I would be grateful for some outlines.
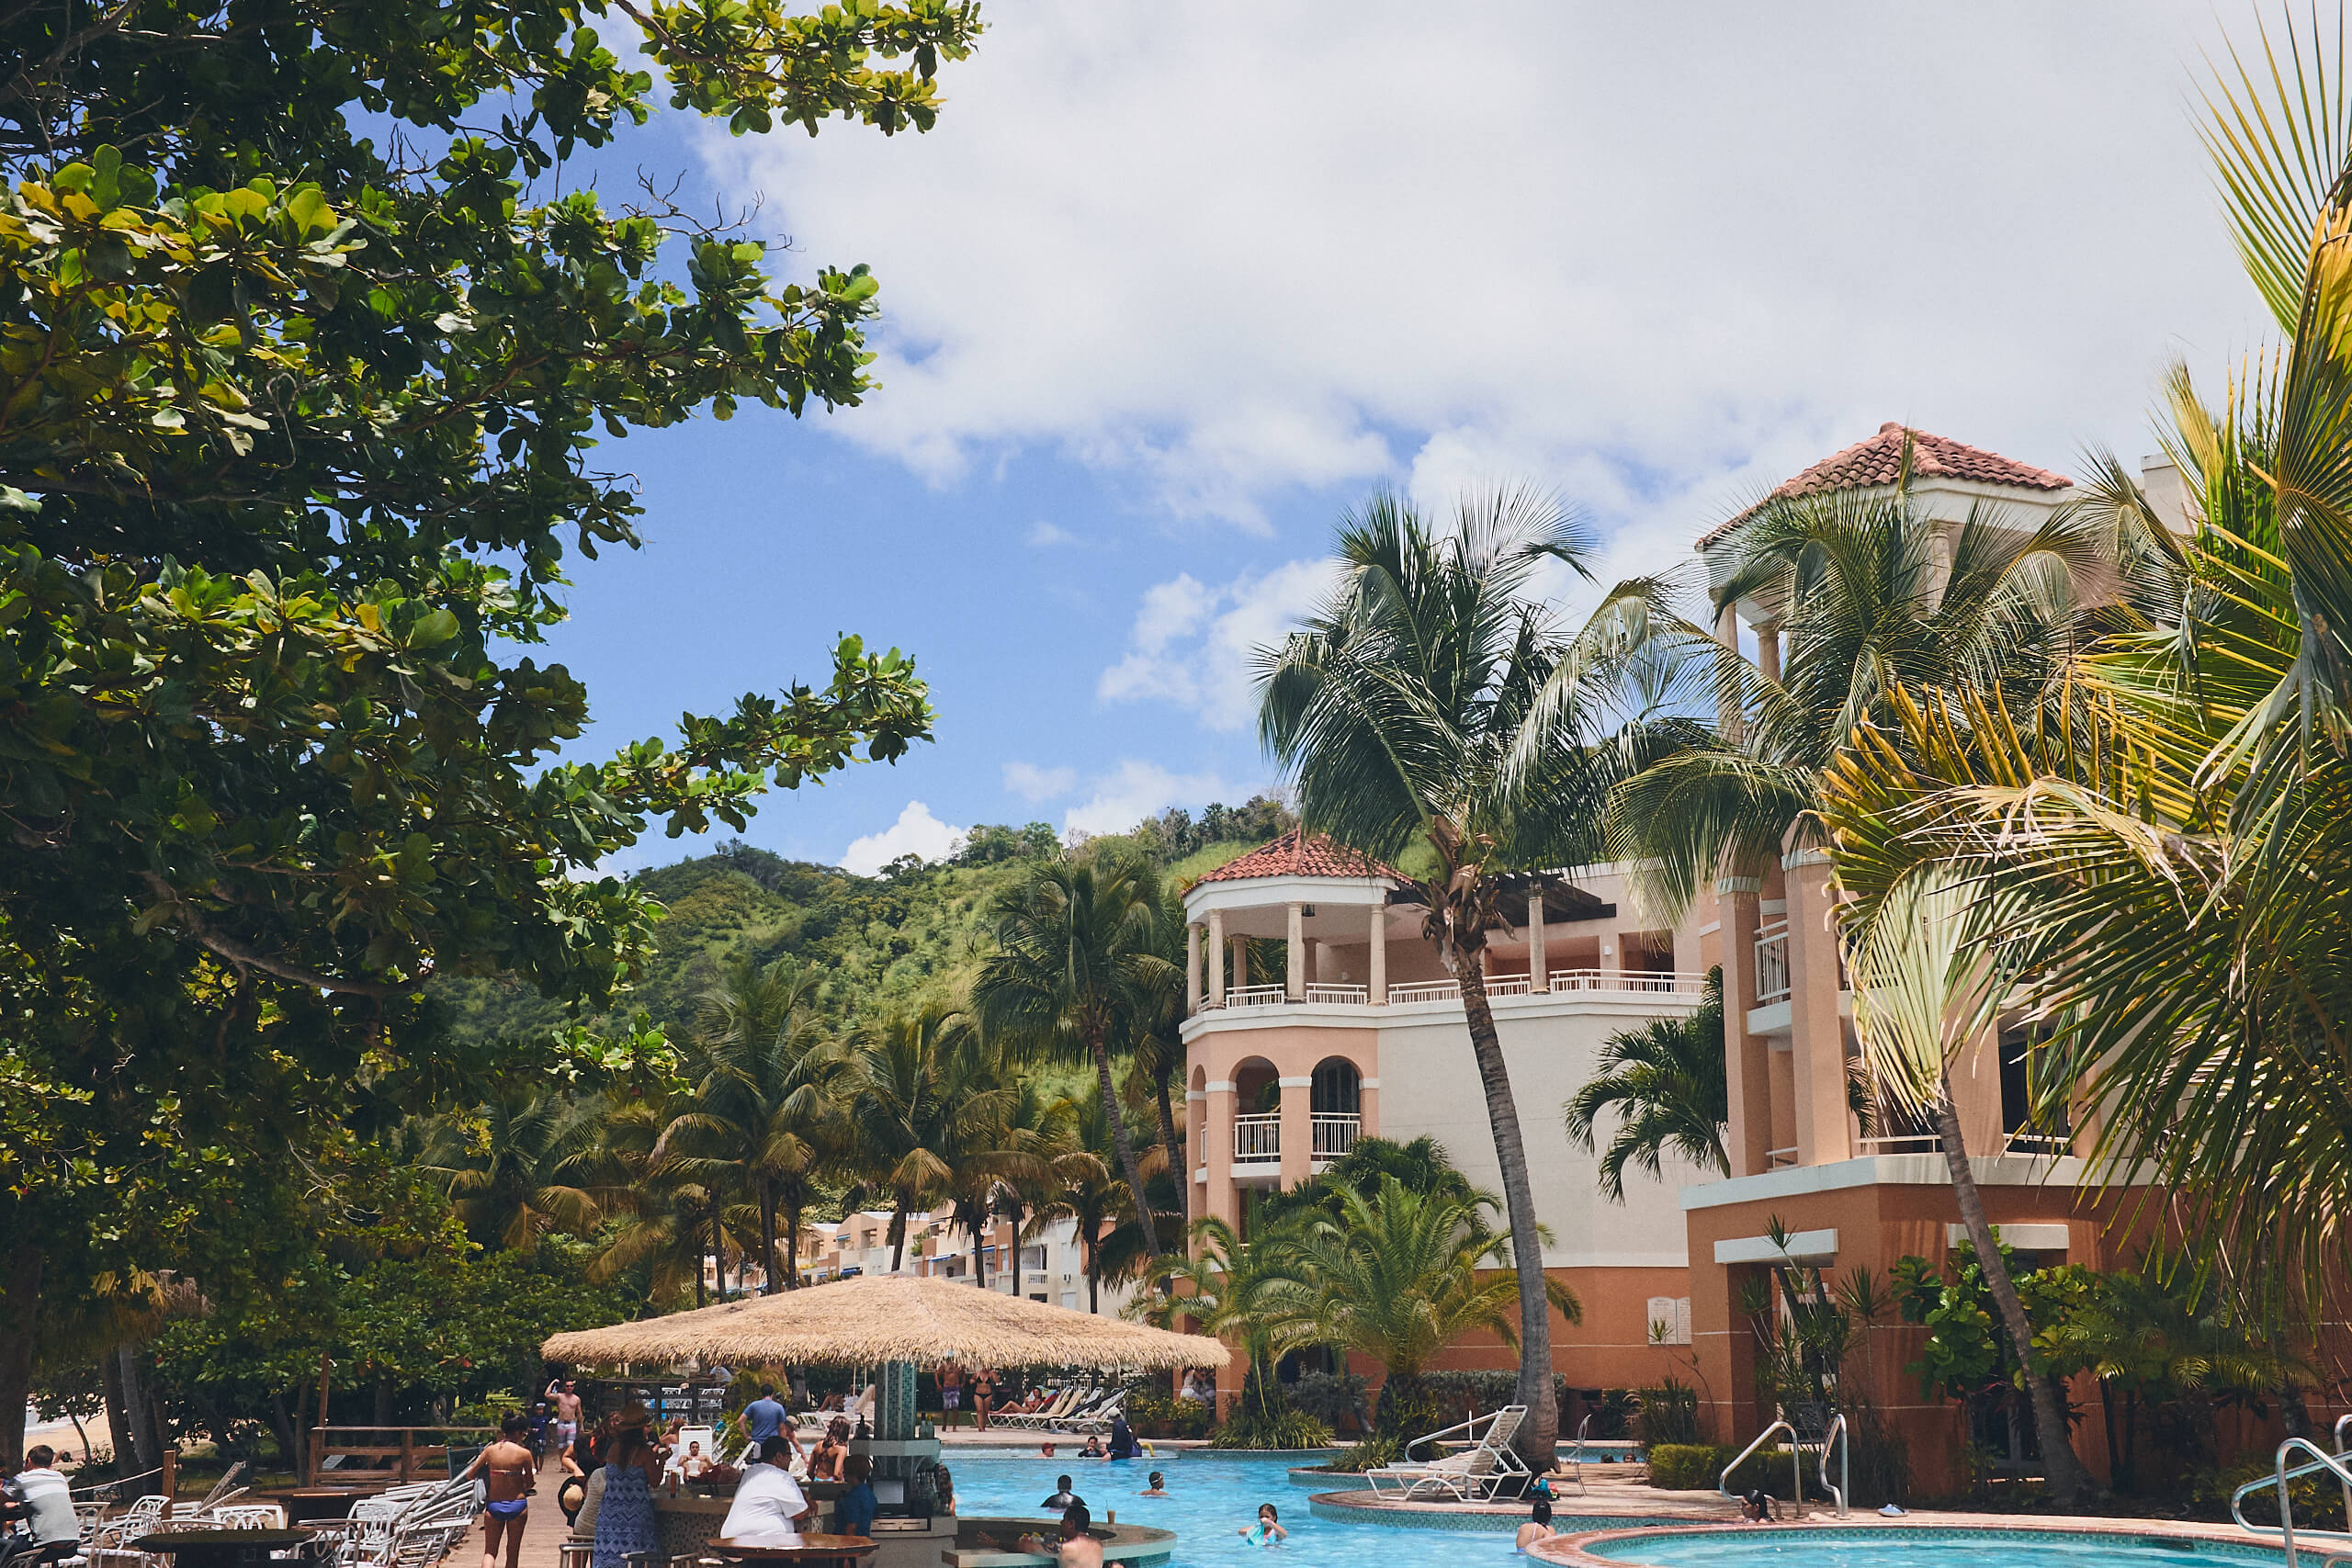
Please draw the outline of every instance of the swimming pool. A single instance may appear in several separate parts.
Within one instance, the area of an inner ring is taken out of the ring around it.
[[[1591,1555],[1650,1568],[2247,1568],[2284,1562],[2283,1554],[2254,1544],[2115,1533],[1864,1526],[1805,1529],[1740,1529],[1672,1532],[1601,1543],[1587,1549]]]
[[[1495,1567],[1514,1562],[1510,1519],[1464,1515],[1431,1517],[1424,1528],[1408,1529],[1403,1519],[1371,1522],[1315,1517],[1306,1494],[1291,1484],[1290,1469],[1311,1461],[1306,1454],[1242,1455],[1206,1450],[1163,1452],[1158,1459],[1115,1461],[1007,1457],[952,1447],[942,1457],[953,1474],[959,1515],[1047,1516],[1041,1504],[1061,1472],[1073,1476],[1073,1488],[1099,1519],[1115,1508],[1119,1521],[1171,1529],[1181,1538],[1170,1568],[1193,1568],[1264,1562],[1264,1549],[1248,1546],[1236,1532],[1252,1522],[1260,1503],[1274,1503],[1290,1537],[1277,1560],[1283,1568],[1365,1568],[1366,1563],[1403,1562],[1442,1568]],[[1154,1468],[1165,1472],[1167,1498],[1139,1497]],[[1620,1528],[1641,1521],[1594,1517],[1575,1522],[1578,1529]],[[1576,1499],[1571,1495],[1557,1503],[1564,1524],[1574,1517]]]

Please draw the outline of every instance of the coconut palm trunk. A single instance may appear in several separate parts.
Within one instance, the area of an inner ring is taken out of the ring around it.
[[[1187,1163],[1172,1113],[1171,1094],[1168,1076],[1162,1074],[1155,1076],[1154,1088],[1161,1140],[1167,1154],[1169,1170],[1172,1178],[1170,1184],[1174,1194],[1175,1216],[1180,1233],[1189,1225]]]
[[[1540,1234],[1521,1128],[1477,953],[1451,956],[1459,978],[1471,1042],[1492,1130],[1519,1288],[1521,1352],[1516,1400],[1528,1410],[1521,1429],[1530,1435],[1522,1450],[1550,1460],[1556,1445],[1559,1421],[1552,1369],[1549,1302],[1545,1288]]]
[[[1148,1254],[1157,1258],[1160,1250],[1138,1160],[1121,1110],[1104,1030],[1099,1022],[1090,1025],[1086,1039],[1095,1067],[1101,1101],[1121,1170],[1129,1186],[1136,1216]]]
[[[1972,1241],[2002,1326],[2023,1369],[2048,1484],[2062,1507],[2074,1508],[2089,1483],[2072,1445],[2070,1427],[2050,1379],[2040,1374],[2032,1328],[1987,1216],[1964,1140],[1947,1065],[1937,1079],[1938,1093],[1928,1106],[1942,1144],[1962,1223]]]

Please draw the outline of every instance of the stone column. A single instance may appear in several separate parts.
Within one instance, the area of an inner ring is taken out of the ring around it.
[[[1375,1075],[1360,1078],[1359,1098],[1361,1124],[1359,1137],[1372,1137],[1379,1134],[1379,1119],[1378,1109],[1380,1080]]]
[[[1779,624],[1768,622],[1758,626],[1755,629],[1758,643],[1758,667],[1766,677],[1776,682],[1780,680],[1781,673],[1781,663]]]
[[[1771,1107],[1769,1042],[1747,1032],[1747,1018],[1756,1000],[1755,941],[1759,923],[1760,877],[1723,877],[1716,880],[1723,977],[1728,1105],[1726,1146],[1735,1177],[1759,1175],[1766,1169],[1771,1134]]]
[[[1186,925],[1186,944],[1185,964],[1186,982],[1185,1013],[1188,1018],[1199,1011],[1203,997],[1203,986],[1201,929],[1197,923],[1188,921]]]
[[[1540,886],[1528,894],[1529,968],[1531,987],[1534,992],[1543,993],[1548,989],[1544,902]]]
[[[1214,1009],[1223,1008],[1226,991],[1224,922],[1222,909],[1213,908],[1208,912],[1206,928],[1207,1005]]]
[[[1369,1003],[1374,1006],[1385,1006],[1388,1000],[1386,965],[1385,905],[1376,903],[1371,908],[1368,943],[1368,970]]]
[[[1279,1077],[1280,1150],[1280,1180],[1285,1189],[1311,1176],[1312,1143],[1312,1079],[1310,1076]]]
[[[1237,935],[1231,939],[1232,963],[1232,985],[1237,989],[1245,989],[1250,986],[1249,961],[1249,938],[1245,935]]]
[[[1206,1167],[1207,1178],[1201,1194],[1200,1210],[1238,1228],[1239,1222],[1239,1198],[1231,1174],[1236,1086],[1230,1078],[1211,1077],[1204,1087],[1205,1113],[1202,1150],[1197,1164]]]
[[[1827,888],[1832,868],[1826,851],[1808,848],[1783,857],[1787,896],[1794,1116],[1798,1164],[1808,1166],[1841,1161],[1852,1156],[1847,1093],[1845,1032],[1841,1018],[1838,952],[1832,901]]]
[[[1301,1001],[1305,998],[1306,964],[1304,928],[1304,907],[1301,902],[1292,901],[1286,905],[1286,937],[1285,998],[1291,1001]]]

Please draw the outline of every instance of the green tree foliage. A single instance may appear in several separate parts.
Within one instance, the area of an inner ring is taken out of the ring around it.
[[[0,17],[0,698],[14,716],[0,745],[0,1032],[47,1127],[9,1151],[0,1226],[17,1238],[0,1292],[0,1447],[15,1431],[41,1303],[139,1262],[196,1264],[224,1205],[197,1204],[195,1227],[130,1218],[133,1201],[187,1203],[227,1162],[267,1160],[346,1118],[381,1118],[479,1078],[496,1058],[450,1049],[415,998],[433,976],[512,972],[550,997],[601,1006],[643,938],[643,898],[594,867],[657,823],[673,834],[743,821],[758,791],[899,754],[931,726],[910,660],[842,638],[824,682],[757,695],[604,762],[553,760],[588,719],[580,683],[527,655],[557,607],[563,553],[636,543],[634,488],[589,460],[595,440],[755,400],[793,412],[861,399],[877,281],[857,266],[777,280],[761,245],[651,201],[630,211],[535,185],[561,160],[648,118],[655,77],[599,40],[603,7],[138,0],[105,12],[40,0]],[[746,130],[842,118],[889,132],[934,123],[937,66],[968,52],[979,22],[964,0],[853,0],[813,14],[619,2],[675,106]]]
[[[1625,1169],[1631,1165],[1662,1179],[1662,1159],[1669,1152],[1695,1166],[1727,1177],[1732,1172],[1724,1140],[1729,1115],[1721,967],[1709,969],[1703,1003],[1689,1016],[1657,1019],[1642,1029],[1620,1032],[1604,1042],[1594,1077],[1563,1108],[1567,1134],[1578,1147],[1590,1151],[1602,1113],[1616,1111],[1616,1128],[1600,1164],[1600,1190],[1613,1201],[1623,1202]]]

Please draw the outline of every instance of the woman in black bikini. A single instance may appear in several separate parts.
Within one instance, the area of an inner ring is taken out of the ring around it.
[[[505,1547],[505,1568],[519,1568],[526,1515],[537,1473],[537,1459],[520,1439],[528,1430],[529,1419],[519,1413],[508,1416],[502,1424],[502,1438],[480,1453],[466,1473],[482,1477],[486,1486],[483,1568],[497,1568],[502,1538]]]

